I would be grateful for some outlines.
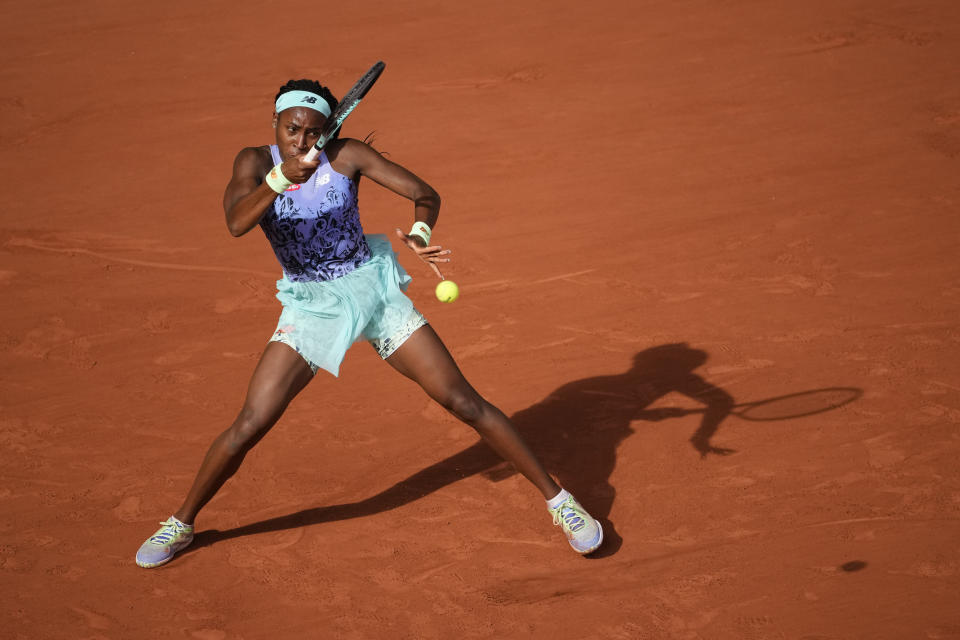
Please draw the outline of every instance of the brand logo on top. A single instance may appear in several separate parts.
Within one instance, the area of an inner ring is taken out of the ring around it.
[[[300,189],[302,185],[298,184],[293,184],[284,191],[288,191],[287,192],[299,190]]]
[[[329,183],[331,178],[329,172],[317,177],[317,185],[324,185]]]

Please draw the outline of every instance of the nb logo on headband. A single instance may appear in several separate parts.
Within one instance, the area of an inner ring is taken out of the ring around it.
[[[314,104],[317,102],[317,98],[313,96],[304,96],[301,101],[302,102],[311,103],[309,104]]]

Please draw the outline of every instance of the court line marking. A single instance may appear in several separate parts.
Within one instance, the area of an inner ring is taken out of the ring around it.
[[[53,247],[23,239],[12,239],[6,244],[16,246],[57,253],[75,254],[83,254],[103,260],[146,267],[175,270],[226,273],[242,273],[268,277],[276,279],[277,273],[240,268],[197,265],[187,265],[175,263],[158,262],[116,257],[82,248],[67,248]]]

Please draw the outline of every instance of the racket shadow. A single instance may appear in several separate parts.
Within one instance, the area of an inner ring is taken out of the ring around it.
[[[605,536],[604,546],[589,558],[600,558],[615,554],[623,542],[609,516],[617,492],[610,482],[619,445],[636,431],[632,425],[637,420],[654,421],[695,413],[703,415],[690,443],[700,456],[732,454],[733,450],[714,446],[711,441],[722,423],[738,406],[729,393],[693,372],[707,360],[707,353],[683,343],[661,345],[638,352],[626,372],[577,380],[559,387],[539,402],[510,416],[514,425],[545,467],[603,523]],[[311,508],[227,530],[208,530],[198,533],[192,545],[183,554],[226,539],[367,516],[395,509],[477,473],[496,483],[517,473],[512,466],[502,460],[481,441],[413,474],[381,492],[359,501]],[[702,409],[678,411],[650,409],[650,404],[676,391],[704,405]]]
[[[733,405],[733,409],[729,413],[743,420],[762,422],[788,420],[808,417],[838,409],[859,399],[863,393],[862,389],[851,387],[827,387],[773,397],[758,401]],[[641,418],[649,420],[657,420],[705,413],[710,409],[670,407],[659,407],[642,412]]]

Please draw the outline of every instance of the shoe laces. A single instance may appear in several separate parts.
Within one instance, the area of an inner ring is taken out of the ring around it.
[[[185,526],[173,520],[170,520],[159,523],[163,528],[150,538],[149,542],[155,545],[161,546],[166,544],[185,530]]]
[[[553,521],[554,525],[560,525],[566,530],[576,533],[586,525],[586,521],[583,517],[584,513],[577,503],[571,498],[569,498],[553,511]]]

